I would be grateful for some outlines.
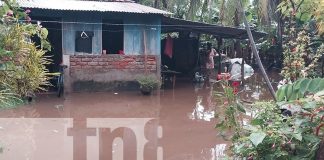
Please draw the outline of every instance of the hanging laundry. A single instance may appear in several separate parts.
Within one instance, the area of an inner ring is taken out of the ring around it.
[[[172,58],[173,52],[173,40],[169,34],[166,39],[165,47],[164,54],[168,56],[170,58]]]

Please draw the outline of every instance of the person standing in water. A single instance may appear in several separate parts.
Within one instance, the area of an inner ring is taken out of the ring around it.
[[[206,60],[207,58],[206,65],[207,73],[206,77],[208,82],[209,80],[209,79],[211,76],[214,70],[214,56],[217,54],[215,49],[213,48],[212,47],[211,43],[207,43],[207,56]]]

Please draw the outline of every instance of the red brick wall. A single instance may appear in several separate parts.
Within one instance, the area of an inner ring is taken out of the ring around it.
[[[74,56],[70,56],[70,67],[72,70],[77,69],[101,69],[122,70],[145,70],[145,64],[144,66],[145,60],[143,59],[145,59],[143,55],[100,55],[96,56],[92,55],[76,55]],[[147,70],[151,72],[157,70],[157,65],[156,56],[152,55],[147,55]]]
[[[143,55],[72,55],[68,57],[70,63],[66,73],[67,74],[65,79],[67,88],[69,87],[69,91],[89,91],[87,90],[96,91],[105,91],[112,90],[124,87],[128,89],[134,87],[138,87],[136,81],[136,77],[145,74],[158,75],[159,70],[158,66],[159,61],[159,57],[156,55],[147,55],[147,72],[145,72],[144,57]]]

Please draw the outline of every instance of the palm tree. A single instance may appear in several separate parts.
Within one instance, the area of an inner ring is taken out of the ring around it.
[[[201,5],[201,0],[190,0],[189,3],[189,7],[186,17],[186,19],[191,20],[196,20],[194,19],[198,16],[196,14],[199,9]]]

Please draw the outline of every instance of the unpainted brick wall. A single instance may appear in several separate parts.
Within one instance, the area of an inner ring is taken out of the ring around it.
[[[92,69],[96,68],[100,69],[102,68],[115,70],[113,69],[128,70],[145,70],[145,56],[143,55],[102,55],[98,56],[90,55],[76,55],[70,57],[70,66],[71,70],[80,69],[84,68],[87,69]],[[151,72],[157,70],[157,65],[156,56],[154,55],[147,55],[146,62],[146,66],[147,70]]]

